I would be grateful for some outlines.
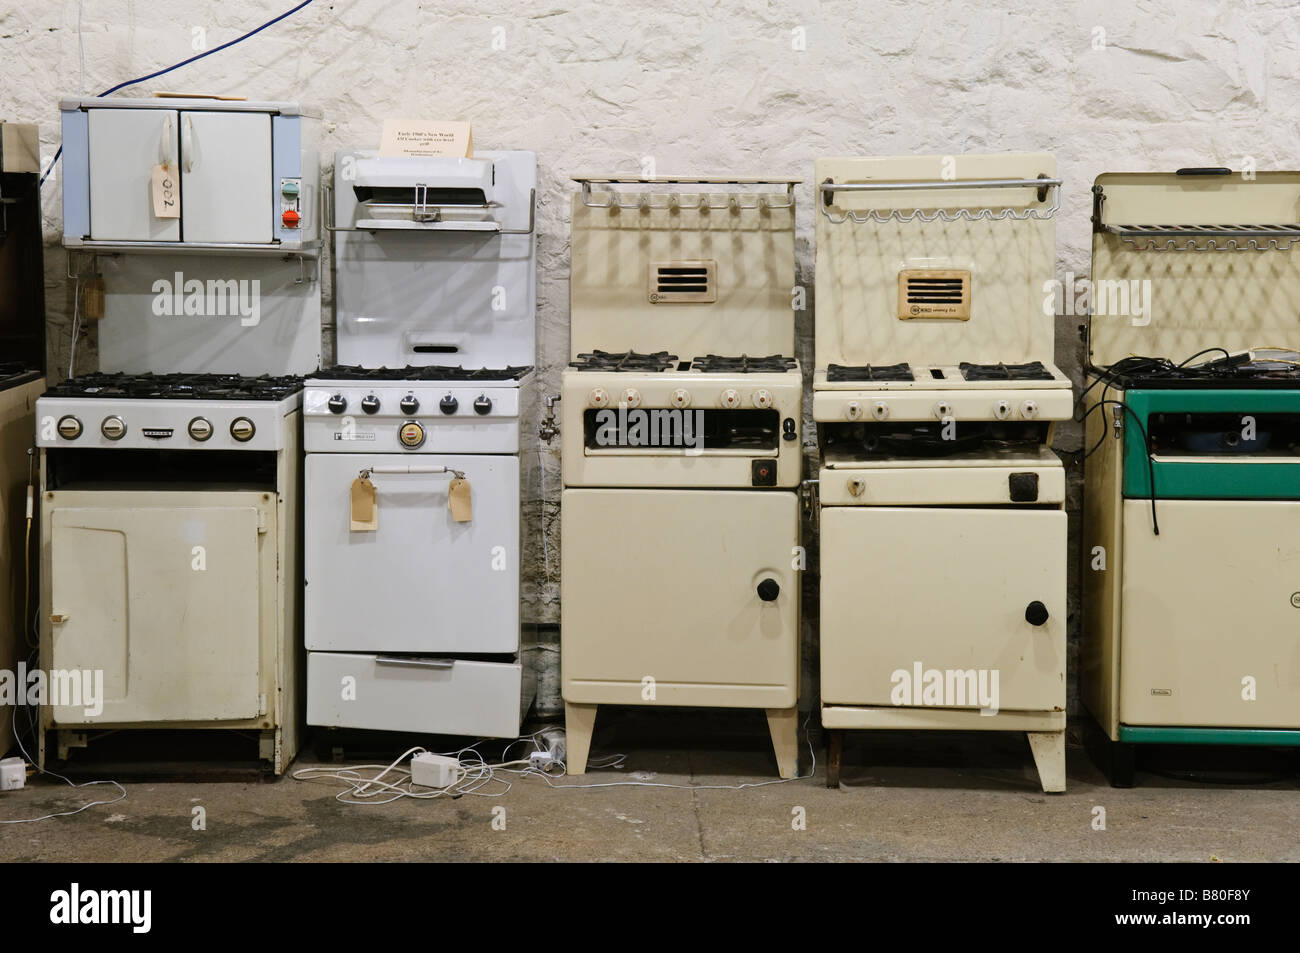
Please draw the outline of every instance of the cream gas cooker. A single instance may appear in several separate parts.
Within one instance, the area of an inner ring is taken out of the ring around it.
[[[1064,790],[1066,517],[1064,465],[1049,448],[1054,423],[1072,417],[1072,384],[1053,363],[1053,319],[1040,305],[1053,265],[1053,216],[1059,205],[1051,155],[846,158],[818,160],[816,373],[813,410],[823,462],[819,473],[821,717],[831,743],[827,783],[838,784],[844,729],[1012,730],[1026,732],[1045,791]]]
[[[799,685],[802,377],[794,352],[794,179],[584,177],[572,203],[571,364],[563,373],[562,678],[570,774],[584,774],[598,705],[621,705],[753,708],[765,710],[781,777],[798,774],[797,709]]]

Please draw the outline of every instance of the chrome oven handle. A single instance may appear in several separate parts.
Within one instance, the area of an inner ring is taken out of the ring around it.
[[[455,660],[451,659],[407,657],[403,656],[386,656],[380,655],[375,658],[376,664],[403,667],[426,668],[441,670],[449,670],[453,668]]]
[[[361,478],[368,478],[372,474],[437,474],[450,473],[462,480],[466,477],[463,471],[439,465],[413,465],[411,466],[375,466],[364,468],[358,473]]]

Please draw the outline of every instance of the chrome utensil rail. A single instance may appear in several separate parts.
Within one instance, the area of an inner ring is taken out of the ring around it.
[[[827,179],[818,186],[819,206],[826,219],[836,225],[849,221],[859,224],[867,223],[908,222],[918,219],[923,222],[941,220],[946,222],[1051,219],[1059,209],[1061,179],[1041,176],[1033,179],[999,179],[840,183]],[[865,193],[948,190],[1006,189],[1010,188],[1031,188],[1038,191],[1038,202],[1051,202],[1045,208],[1029,207],[1022,209],[994,206],[940,208],[929,209],[915,208],[870,209],[860,212],[848,209],[833,210],[836,192]]]
[[[488,232],[504,235],[531,235],[535,232],[536,188],[530,189],[528,226],[521,229],[506,228],[496,221],[443,219],[443,213],[469,210],[484,211],[505,207],[496,201],[470,205],[455,203],[429,203],[427,185],[418,182],[412,188],[412,202],[408,204],[382,203],[364,206],[372,211],[393,210],[410,217],[359,219],[351,226],[339,226],[332,224],[335,217],[334,187],[330,185],[321,186],[327,200],[325,229],[330,232],[371,232],[387,230],[464,232]]]

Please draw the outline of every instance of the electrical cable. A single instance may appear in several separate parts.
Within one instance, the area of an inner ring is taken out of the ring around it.
[[[294,7],[253,29],[241,36],[160,70],[122,82],[98,94],[95,98],[104,98],[122,89],[160,77],[206,57],[222,51],[244,41],[289,17],[311,4],[315,0],[303,0]],[[42,186],[60,160],[62,149],[61,144],[39,182],[38,188]]]

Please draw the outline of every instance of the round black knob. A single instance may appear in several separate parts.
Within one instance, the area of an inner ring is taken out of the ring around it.
[[[458,400],[453,396],[449,394],[440,400],[439,407],[442,413],[448,415],[456,413],[458,406]]]
[[[1041,626],[1046,623],[1049,617],[1048,611],[1045,605],[1040,601],[1035,600],[1026,607],[1025,614],[1026,621],[1035,626]]]
[[[780,586],[776,580],[770,578],[760,581],[757,587],[757,593],[760,599],[765,602],[772,602],[778,597],[780,590]]]
[[[340,394],[334,394],[327,402],[328,409],[335,414],[343,414],[347,407],[347,401],[345,397]]]
[[[492,400],[484,395],[480,395],[473,403],[473,407],[476,413],[480,415],[485,415],[490,412],[492,405]]]
[[[402,412],[407,415],[413,415],[417,413],[420,405],[418,399],[412,394],[408,394],[399,401],[399,407]]]
[[[364,413],[369,414],[374,414],[378,412],[380,408],[380,400],[375,394],[369,394],[361,400],[361,407]]]

